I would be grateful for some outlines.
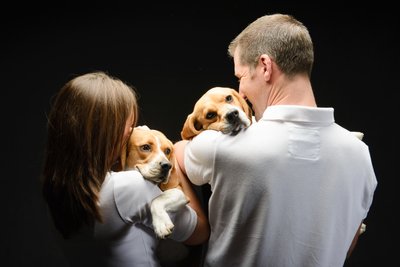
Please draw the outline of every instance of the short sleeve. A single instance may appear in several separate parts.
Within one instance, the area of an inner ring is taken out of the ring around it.
[[[114,173],[114,199],[119,214],[126,223],[132,224],[140,222],[152,228],[151,221],[151,216],[150,207],[151,201],[161,193],[161,191],[157,185],[149,181],[144,179],[140,173],[132,170],[133,171],[125,171]]]
[[[179,242],[182,242],[188,239],[194,231],[197,224],[197,215],[196,213],[190,206],[186,205],[186,206],[179,210],[178,212],[174,213],[169,213],[171,219],[174,224],[174,228],[172,233],[170,237],[172,239]]]
[[[218,131],[208,130],[201,133],[186,144],[184,156],[185,168],[188,177],[192,183],[198,185],[202,185],[210,182],[212,177],[213,172],[213,168],[215,160],[215,151],[218,137],[220,137],[222,133]]]
[[[364,196],[363,200],[362,205],[365,210],[364,218],[364,220],[367,215],[372,204],[374,193],[378,184],[377,179],[375,174],[370,156],[369,150],[367,145],[365,145],[366,151],[365,156],[368,168],[364,168],[367,175],[367,179],[366,183]]]
[[[133,170],[113,173],[114,187],[114,199],[116,207],[121,218],[124,222],[130,224],[141,223],[153,229],[151,211],[150,207],[152,200],[160,195],[161,191],[157,185],[143,178],[139,172]],[[174,229],[170,238],[180,242],[189,238],[193,232],[197,224],[197,215],[193,209],[187,205],[176,212],[169,213],[171,219],[174,224]]]

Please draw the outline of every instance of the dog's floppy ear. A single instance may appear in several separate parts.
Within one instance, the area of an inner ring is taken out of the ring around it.
[[[185,140],[188,140],[192,138],[197,135],[203,130],[202,125],[197,119],[194,115],[193,113],[188,115],[181,132],[181,138]]]
[[[240,95],[235,89],[234,92],[236,98],[237,98],[241,105],[243,110],[246,114],[251,123],[252,121],[252,119],[253,113],[251,108],[244,98],[240,96]]]

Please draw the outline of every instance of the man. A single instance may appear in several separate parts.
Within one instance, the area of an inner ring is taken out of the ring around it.
[[[243,30],[230,44],[228,50],[234,61],[235,76],[240,80],[239,91],[240,95],[250,102],[257,122],[235,136],[226,135],[216,131],[204,131],[191,141],[176,142],[176,152],[180,166],[195,185],[210,184],[212,192],[209,202],[209,216],[211,234],[205,259],[205,266],[264,266],[342,266],[356,244],[360,227],[370,208],[377,183],[367,145],[355,137],[352,133],[335,123],[333,109],[317,107],[310,79],[314,57],[312,40],[306,27],[290,15],[276,14],[260,17]]]

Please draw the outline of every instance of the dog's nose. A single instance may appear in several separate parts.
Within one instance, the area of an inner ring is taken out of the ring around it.
[[[163,173],[166,174],[167,174],[170,169],[171,169],[172,165],[169,163],[161,163],[161,168]]]
[[[239,112],[237,110],[233,110],[235,111],[229,112],[226,116],[226,117],[229,123],[233,123],[234,122],[238,119],[239,115]]]

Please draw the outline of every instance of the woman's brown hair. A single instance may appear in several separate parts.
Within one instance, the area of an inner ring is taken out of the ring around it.
[[[111,170],[115,156],[120,154],[126,122],[133,113],[134,119],[133,127],[137,123],[138,113],[137,101],[134,89],[122,81],[103,72],[94,72],[79,76],[66,83],[56,95],[48,117],[47,136],[44,165],[42,176],[42,191],[44,198],[47,203],[56,227],[66,239],[84,224],[91,225],[97,220],[102,220],[98,205],[100,189],[107,173]]]

